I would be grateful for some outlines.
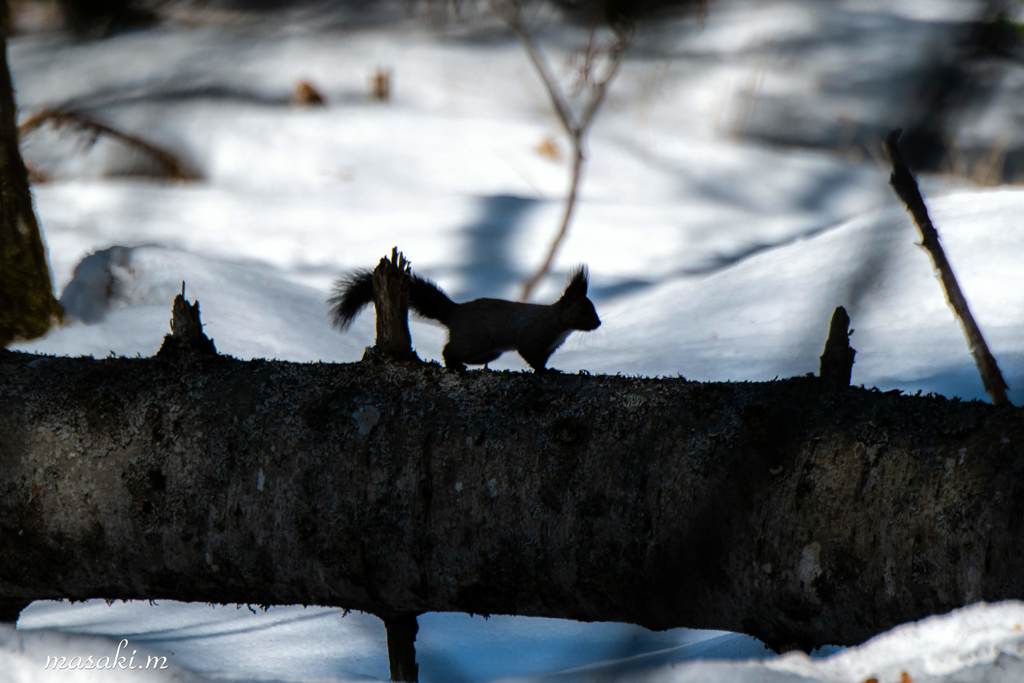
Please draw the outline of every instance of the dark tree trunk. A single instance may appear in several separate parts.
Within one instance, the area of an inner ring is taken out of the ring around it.
[[[0,90],[0,205],[0,349],[18,339],[27,339],[43,335],[61,314],[61,308],[53,296],[50,274],[38,225],[32,205],[27,172],[19,151],[14,96],[6,55],[6,2],[0,1]]]
[[[1024,597],[1024,458],[1024,413],[1014,408],[852,389],[825,391],[813,377],[768,383],[702,384],[670,379],[446,371],[435,366],[297,364],[212,357],[170,362],[153,359],[66,359],[0,352],[0,600],[107,597],[274,604],[324,604],[387,614],[458,611],[625,621],[657,629],[682,626],[742,630],[778,647],[858,642],[894,624],[976,601]]]

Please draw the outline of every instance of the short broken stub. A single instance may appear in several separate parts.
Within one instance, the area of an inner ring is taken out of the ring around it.
[[[200,316],[200,306],[198,301],[191,304],[184,298],[184,282],[182,292],[175,297],[172,308],[172,318],[170,322],[171,333],[165,336],[161,347],[157,354],[157,358],[167,358],[197,356],[216,356],[217,352],[213,342],[204,332]]]
[[[829,333],[823,353],[820,358],[820,366],[819,375],[822,385],[829,389],[836,390],[845,388],[850,386],[853,365],[856,352],[849,343],[849,338],[853,331],[849,329],[850,319],[844,307],[840,306],[835,309],[831,320]]]
[[[373,285],[376,316],[376,337],[373,354],[368,354],[370,358],[364,356],[364,360],[374,360],[373,356],[384,359],[402,361],[419,361],[412,347],[411,338],[408,325],[409,295],[411,264],[395,246],[392,251],[391,258],[382,258],[373,273]]]

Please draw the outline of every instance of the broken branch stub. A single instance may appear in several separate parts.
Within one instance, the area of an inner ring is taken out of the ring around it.
[[[201,356],[216,356],[217,352],[213,341],[205,335],[200,315],[200,306],[198,300],[190,304],[185,298],[185,283],[182,282],[182,292],[175,297],[172,306],[172,318],[170,322],[171,332],[165,336],[161,347],[157,354],[158,358],[167,358],[187,354]]]
[[[850,385],[854,360],[856,352],[849,343],[849,338],[852,333],[849,329],[850,319],[844,307],[840,306],[835,309],[831,320],[829,334],[820,361],[819,376],[824,386],[834,389],[844,388]]]
[[[371,353],[393,360],[414,360],[418,358],[413,350],[408,324],[409,296],[409,278],[411,271],[411,264],[395,246],[392,251],[391,258],[382,258],[373,273],[374,302],[376,313],[376,341]]]

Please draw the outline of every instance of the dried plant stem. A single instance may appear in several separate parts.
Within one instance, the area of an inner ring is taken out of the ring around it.
[[[166,177],[181,181],[193,181],[199,179],[199,175],[191,169],[175,155],[169,151],[132,134],[124,132],[79,112],[51,108],[41,110],[32,115],[19,125],[19,136],[25,136],[48,122],[52,122],[56,126],[74,126],[88,131],[94,135],[106,135],[139,150],[156,161],[163,170]]]
[[[885,146],[893,167],[890,183],[909,211],[921,235],[921,245],[928,253],[939,276],[948,302],[960,324],[986,390],[995,405],[1008,405],[1007,385],[997,364],[971,312],[940,241],[938,233],[932,222],[915,178],[902,157],[898,144],[901,130],[894,130],[886,137]]]

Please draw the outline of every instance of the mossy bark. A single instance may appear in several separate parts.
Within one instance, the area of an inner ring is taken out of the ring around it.
[[[19,150],[14,95],[7,59],[6,38],[0,33],[0,349],[19,339],[30,339],[44,334],[61,315],[61,308],[53,295],[50,273],[38,223],[33,208],[27,172]],[[0,11],[6,12],[6,3],[0,3]]]

